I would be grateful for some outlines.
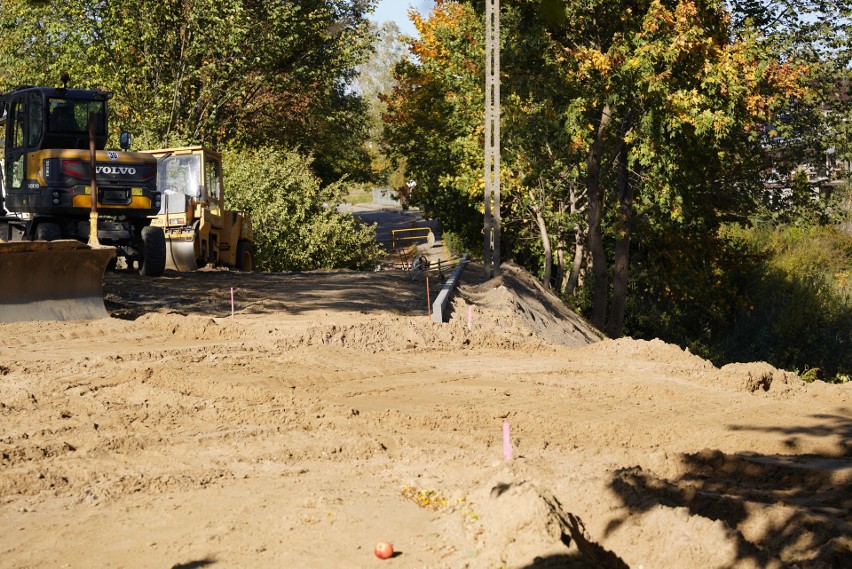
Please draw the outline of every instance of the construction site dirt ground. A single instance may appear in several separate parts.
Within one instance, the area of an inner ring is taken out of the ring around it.
[[[719,367],[662,341],[602,340],[519,269],[507,264],[502,276],[485,282],[480,266],[465,270],[448,322],[434,325],[427,315],[425,280],[402,271],[251,274],[212,270],[153,278],[109,272],[104,286],[110,319],[87,322],[48,322],[0,325],[0,560],[2,568],[488,568],[623,567],[639,568],[772,567],[852,567],[852,385],[803,384],[797,377],[760,362]],[[378,541],[392,542],[397,554],[384,562],[373,555]]]

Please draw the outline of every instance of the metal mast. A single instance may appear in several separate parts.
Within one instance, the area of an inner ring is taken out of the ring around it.
[[[499,0],[486,0],[486,82],[485,105],[485,166],[484,170],[485,182],[484,205],[484,261],[486,278],[490,278],[499,274],[500,260],[500,111],[500,23],[499,16],[500,4]]]

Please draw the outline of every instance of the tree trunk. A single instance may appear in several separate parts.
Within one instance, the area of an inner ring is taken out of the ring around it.
[[[599,127],[595,139],[590,148],[587,160],[587,170],[586,183],[588,202],[588,235],[587,240],[592,262],[592,270],[595,282],[593,292],[592,305],[591,324],[603,332],[605,326],[609,284],[608,279],[608,268],[601,227],[604,202],[601,184],[601,163],[605,140],[605,134],[611,119],[610,108],[607,103],[602,110]]]
[[[583,244],[583,237],[581,228],[576,227],[576,238],[574,255],[572,268],[565,284],[564,289],[566,294],[573,294],[580,285],[580,280],[584,257],[586,253]]]
[[[550,237],[548,233],[544,218],[541,212],[541,208],[534,208],[535,219],[539,231],[543,249],[543,253],[545,265],[543,279],[543,285],[546,290],[551,290],[551,281],[553,261],[552,256],[552,249]]]
[[[634,187],[629,178],[627,145],[622,142],[618,157],[618,188],[619,206],[617,236],[615,246],[612,305],[606,328],[606,335],[612,338],[616,338],[622,335],[625,316],[628,287],[628,263],[630,244]]]
[[[580,280],[583,263],[586,253],[584,245],[586,235],[580,225],[576,224],[574,229],[575,235],[574,240],[575,246],[572,267],[570,273],[565,275],[561,287],[565,294],[573,294],[580,285]],[[575,214],[581,213],[582,208],[578,206],[580,199],[575,187],[571,192],[570,213]]]
[[[567,283],[565,249],[565,242],[560,238],[557,242],[556,249],[557,271],[556,277],[555,279],[556,287],[554,292],[561,295],[565,289],[565,283]]]

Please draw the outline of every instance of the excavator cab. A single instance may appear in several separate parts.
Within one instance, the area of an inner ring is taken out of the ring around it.
[[[156,186],[156,161],[146,154],[105,150],[108,134],[107,125],[109,93],[102,91],[39,87],[22,87],[0,96],[0,104],[7,110],[5,130],[4,161],[6,176],[5,208],[14,213],[45,216],[44,222],[58,224],[62,237],[87,239],[88,227],[78,225],[81,220],[86,221],[91,208],[91,180],[94,173],[99,191],[97,207],[99,214],[128,221],[138,232],[160,208],[160,194]],[[109,229],[104,227],[103,242],[119,241],[129,235],[109,235]],[[93,141],[96,152],[95,171],[91,172],[90,145]],[[89,135],[89,118],[94,118],[94,136],[91,142]]]

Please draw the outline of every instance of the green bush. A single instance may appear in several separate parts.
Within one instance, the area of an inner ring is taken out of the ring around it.
[[[783,368],[805,373],[810,380],[819,377],[829,379],[852,373],[852,237],[833,226],[797,227],[796,226],[748,228],[729,227],[726,231],[728,237],[743,244],[759,263],[752,267],[741,292],[749,300],[747,309],[739,311],[723,347],[724,354],[731,360],[761,359]]]
[[[337,207],[346,191],[345,184],[340,182],[324,186],[311,170],[311,160],[294,151],[268,148],[229,150],[224,153],[225,184],[228,189],[228,208],[250,212],[254,229],[257,264],[258,268],[269,271],[301,271],[325,268],[343,268],[362,270],[373,268],[380,252],[375,240],[374,226],[367,226],[348,213],[338,212]]]
[[[459,257],[470,251],[465,245],[461,237],[453,231],[442,231],[442,237],[445,248],[452,257]]]
[[[683,231],[641,232],[631,253],[631,276],[626,328],[627,334],[637,338],[658,338],[683,346],[719,365],[733,362],[765,361],[777,367],[800,373],[808,380],[842,381],[852,373],[852,236],[833,226],[767,225],[752,226],[726,225],[718,232]]]

